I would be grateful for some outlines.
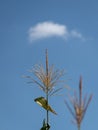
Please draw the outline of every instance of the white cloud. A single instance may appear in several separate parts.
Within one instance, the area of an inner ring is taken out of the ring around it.
[[[75,30],[71,30],[70,35],[71,36],[75,38],[78,38],[82,40],[86,40],[85,39],[81,33]]]
[[[45,21],[47,22],[38,23],[38,24],[34,26],[29,29],[29,38],[31,42],[34,40],[42,39],[43,38],[54,37],[54,36],[63,38],[67,39],[72,37],[77,38],[83,39],[83,37],[81,33],[76,31],[77,30],[68,30],[66,25],[58,24],[53,22]]]

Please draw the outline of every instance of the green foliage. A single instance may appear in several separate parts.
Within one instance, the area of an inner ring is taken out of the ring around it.
[[[50,128],[49,123],[48,125],[45,121],[45,118],[43,121],[43,125],[41,129],[39,130],[49,130]]]

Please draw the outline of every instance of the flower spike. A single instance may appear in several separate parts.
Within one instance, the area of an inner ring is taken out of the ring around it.
[[[71,97],[70,100],[72,104],[74,111],[73,111],[67,102],[66,100],[65,103],[70,112],[74,118],[76,122],[78,129],[79,130],[80,130],[80,127],[85,114],[89,104],[92,99],[92,95],[91,94],[86,102],[86,95],[83,101],[82,96],[82,77],[80,77],[79,88],[79,97],[77,97],[77,96],[74,92],[74,96],[73,101]]]

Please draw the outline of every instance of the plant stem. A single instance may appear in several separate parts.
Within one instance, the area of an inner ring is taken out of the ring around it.
[[[46,48],[46,72],[47,80],[46,93],[47,107],[48,105],[48,84],[49,86],[48,81],[48,53]],[[45,130],[49,130],[48,126],[49,124],[49,111],[47,109],[46,113],[47,111],[47,129]]]
[[[47,115],[47,128],[49,124],[49,111],[48,110],[46,111]],[[47,106],[48,104],[48,94],[46,95],[47,101]],[[48,130],[48,128],[46,129]]]
[[[80,124],[78,124],[78,130],[80,130]]]

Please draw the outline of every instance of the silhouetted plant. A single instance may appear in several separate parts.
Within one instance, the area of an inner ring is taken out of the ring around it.
[[[45,119],[43,121],[43,125],[41,129],[39,130],[49,130],[50,128],[49,124],[46,124]]]
[[[82,98],[82,79],[80,76],[79,89],[79,97],[77,97],[76,93],[74,93],[74,97],[72,98],[73,97],[69,97],[69,99],[74,109],[74,112],[69,105],[65,99],[65,103],[70,112],[74,118],[76,122],[78,130],[80,130],[82,120],[83,120],[85,114],[89,104],[92,98],[92,95],[89,96],[88,101],[87,98],[87,94],[84,98],[83,100]]]

